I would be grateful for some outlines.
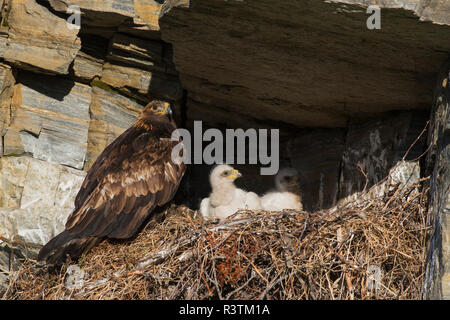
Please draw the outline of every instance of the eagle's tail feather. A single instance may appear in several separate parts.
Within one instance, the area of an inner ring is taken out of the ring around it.
[[[79,258],[83,253],[88,251],[102,240],[101,238],[93,237],[80,237],[76,235],[71,234],[66,230],[61,233],[49,241],[40,251],[38,255],[38,261],[44,261],[48,265],[60,265],[64,263],[68,255],[73,259]]]

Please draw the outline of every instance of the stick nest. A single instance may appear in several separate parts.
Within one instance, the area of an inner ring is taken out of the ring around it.
[[[64,265],[58,272],[49,273],[32,260],[25,261],[19,270],[11,273],[9,286],[2,299],[421,299],[425,264],[426,241],[429,230],[426,213],[427,191],[416,184],[401,188],[392,185],[388,194],[376,199],[360,199],[343,207],[312,213],[285,210],[281,212],[257,212],[243,211],[220,223],[202,220],[198,213],[183,206],[170,206],[163,222],[151,222],[134,240],[126,242],[105,241],[80,258],[75,266]]]

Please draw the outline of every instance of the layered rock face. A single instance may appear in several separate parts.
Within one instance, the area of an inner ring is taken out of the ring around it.
[[[21,68],[28,68],[34,70],[45,72],[50,72],[60,74],[68,74],[70,65],[75,57],[81,46],[81,40],[77,37],[78,29],[68,29],[66,21],[57,16],[53,15],[48,9],[42,6],[35,1],[10,1],[5,4],[8,6],[5,11],[6,16],[2,20],[2,26],[7,27],[8,31],[5,50],[2,57],[7,61]]]
[[[29,243],[42,244],[47,242],[64,228],[65,220],[74,208],[73,200],[80,187],[85,175],[83,171],[73,169],[58,164],[29,157],[2,157],[1,162],[1,177],[0,184],[1,188],[0,201],[2,209],[0,213],[0,232],[2,236],[8,239],[22,240]]]
[[[173,44],[175,53],[174,59],[184,87],[190,94],[186,107],[201,103],[214,110],[227,109],[229,114],[220,118],[221,122],[232,126],[235,118],[249,116],[265,124],[282,123],[303,127],[346,127],[349,119],[376,115],[386,111],[420,109],[428,109],[432,100],[434,81],[441,64],[446,58],[450,49],[450,45],[441,39],[448,38],[449,26],[448,2],[442,1],[434,2],[431,8],[428,1],[380,1],[381,30],[370,30],[366,27],[369,16],[365,8],[374,1],[351,1],[279,0],[276,5],[268,0],[226,1],[216,0],[181,1],[165,1],[176,5],[161,18],[162,39]],[[448,24],[444,26],[429,21],[420,23],[416,13],[424,19]]]
[[[427,267],[424,288],[424,298],[439,299],[439,298],[450,299],[450,60],[442,66],[435,89],[435,96],[433,105],[430,132],[428,139],[430,150],[427,157],[426,165],[427,173],[431,176],[430,187],[430,202],[429,213],[431,222],[433,229],[433,233],[428,251]]]
[[[41,76],[38,81],[35,76],[30,74],[22,74],[21,83],[15,84],[11,107],[14,112],[13,119],[4,137],[4,155],[27,153],[38,159],[52,161],[78,169],[83,169],[84,161],[87,145],[88,130],[90,118],[89,110],[92,88],[86,85],[54,77]]]
[[[0,273],[14,266],[14,259],[26,251],[17,252],[14,247],[29,248],[28,254],[34,255],[40,247],[63,230],[66,218],[73,210],[75,197],[87,171],[103,149],[132,124],[137,118],[146,103],[156,98],[169,100],[178,107],[183,96],[183,90],[173,63],[171,46],[161,40],[158,20],[162,4],[153,0],[117,1],[55,1],[13,0],[0,2],[2,9],[0,28],[0,128],[1,135],[0,174]],[[74,25],[78,8],[81,12],[81,28]]]
[[[447,1],[406,0],[380,1],[381,29],[369,30],[367,26],[369,0],[282,0],[278,1],[258,0],[107,0],[103,1],[59,0],[1,0],[2,10],[0,28],[0,165],[0,233],[4,240],[0,245],[0,271],[10,267],[15,254],[10,244],[41,245],[62,230],[66,218],[73,208],[73,200],[86,172],[103,149],[134,122],[145,104],[155,98],[164,99],[174,103],[177,125],[189,129],[194,136],[194,121],[202,121],[203,129],[280,129],[279,154],[280,167],[295,167],[300,173],[300,185],[305,209],[311,211],[329,207],[380,181],[401,160],[419,158],[433,141],[435,160],[427,162],[429,168],[448,168],[448,156],[445,152],[445,112],[435,108],[432,119],[433,139],[428,141],[426,127],[433,101],[433,90],[442,63],[450,55],[450,8]],[[208,176],[211,166],[203,164],[190,165],[176,199],[196,209],[201,199],[209,193]],[[240,187],[262,193],[274,188],[273,176],[262,176],[258,165],[235,165],[245,176],[236,182]],[[442,208],[445,197],[445,169],[436,169],[433,185],[435,194],[433,207]],[[430,296],[440,296],[434,286],[443,276],[430,270]],[[434,251],[438,255],[443,253],[442,237],[436,232]],[[410,175],[408,166],[402,166],[398,175]],[[79,17],[80,27],[73,25]],[[247,146],[246,155],[253,146]]]

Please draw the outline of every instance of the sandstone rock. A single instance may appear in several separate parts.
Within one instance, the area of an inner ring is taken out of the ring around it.
[[[366,191],[390,174],[390,182],[407,181],[408,177],[415,181],[421,175],[414,163],[410,165],[408,161],[399,166],[399,171],[392,169],[402,158],[408,152],[406,160],[418,158],[424,151],[425,138],[424,134],[409,151],[409,148],[425,127],[426,114],[419,112],[404,112],[397,114],[390,114],[361,121],[356,119],[350,123],[347,132],[343,129],[326,129],[316,128],[297,130],[295,137],[289,137],[287,143],[281,142],[281,154],[285,153],[291,166],[297,169],[300,175],[300,187],[302,194],[304,208],[309,211],[319,210],[332,207],[339,201],[341,205],[355,199],[364,188],[366,181],[358,166],[358,162],[368,176]],[[386,183],[372,189],[368,196],[379,196],[385,192]]]
[[[46,0],[54,10],[61,12],[66,13],[69,6],[76,6],[80,8],[82,13],[81,20],[81,25],[100,26],[119,26],[125,19],[134,17],[135,16],[133,0],[110,0],[96,1],[74,0]]]
[[[116,33],[111,40],[107,58],[112,61],[149,70],[154,70],[162,72],[165,72],[165,67],[163,63],[163,48],[162,43],[158,41],[146,40],[130,37],[124,34]]]
[[[20,207],[21,199],[22,195],[30,159],[29,157],[5,157],[0,159],[1,169],[0,173],[1,177],[0,182],[1,189],[0,198],[0,208],[9,208],[14,209]]]
[[[431,299],[450,299],[450,142],[450,61],[447,61],[442,67],[437,80],[429,130],[428,143],[430,150],[427,156],[426,166],[427,170],[427,174],[431,176],[429,185],[430,189],[429,212],[430,220],[430,224],[433,230],[431,238],[428,244],[427,266],[425,275],[424,288],[424,298]]]
[[[112,35],[110,30],[115,29],[121,32],[148,39],[160,39],[159,17],[162,5],[159,1],[149,0],[128,0],[124,1],[118,0],[99,1],[93,2],[78,0],[79,1],[56,0],[46,0],[54,10],[65,13],[70,5],[74,5],[79,7],[82,13],[81,22],[85,31],[110,38]]]
[[[105,63],[104,67],[104,71],[101,80],[102,81],[116,88],[132,88],[138,90],[142,94],[147,94],[149,89],[152,73],[134,68],[121,66],[108,63]]]
[[[126,30],[134,30],[136,34],[145,35],[148,37],[156,37],[159,30],[159,18],[162,5],[160,1],[150,0],[115,0],[95,1],[73,0],[47,0],[55,11],[66,12],[68,7],[72,5],[78,6],[81,10],[82,14],[82,24],[93,26],[118,26],[123,24],[121,31]]]
[[[161,73],[145,71],[140,69],[116,65],[109,63],[105,63],[101,80],[107,84],[131,94],[135,92],[141,95],[161,98],[175,101],[181,99],[183,90],[180,82],[176,77]]]
[[[22,68],[48,73],[67,74],[69,67],[81,46],[80,40],[77,38],[78,29],[68,29],[66,20],[57,16],[52,14],[48,9],[40,5],[35,0],[24,0],[20,1],[11,1],[9,13],[6,18],[9,28],[9,32],[5,50],[4,51],[4,59]]]
[[[0,136],[2,136],[6,133],[6,129],[9,125],[10,121],[11,111],[10,107],[11,105],[11,99],[13,91],[13,86],[15,81],[11,67],[5,64],[0,64]],[[2,151],[1,144],[0,146],[0,152]]]
[[[120,95],[109,92],[97,87],[93,87],[92,102],[90,107],[91,119],[89,130],[88,145],[84,170],[88,170],[101,152],[123,132],[131,126],[135,122],[143,107],[140,105]]]
[[[171,9],[175,7],[184,8],[190,8],[191,6],[191,1],[189,0],[165,0],[161,11],[161,15],[163,15],[170,11]]]
[[[159,30],[159,18],[161,13],[162,7],[161,1],[149,0],[134,0],[134,8],[136,16],[140,18],[141,20],[145,21],[146,25],[152,30]]]
[[[450,25],[450,4],[447,0],[430,1],[421,0],[421,7],[420,16],[422,20],[432,21],[432,22],[440,24]]]
[[[92,1],[78,0],[47,0],[55,11],[66,12],[68,7],[72,5],[80,7],[82,10],[86,10],[106,12],[120,14],[130,17],[134,15],[134,11],[133,0],[121,0],[123,1],[115,0]]]
[[[421,176],[419,161],[402,161],[397,162],[394,167],[390,169],[386,179],[380,181],[371,188],[367,190],[367,193],[356,192],[349,196],[339,200],[338,206],[344,206],[349,203],[379,198],[382,197],[397,188],[401,189],[419,183]],[[407,196],[411,198],[417,195],[418,190],[416,190]]]
[[[12,106],[14,119],[4,138],[4,154],[19,154],[28,153],[39,159],[56,162],[79,169],[83,167],[87,145],[89,119],[89,108],[91,96],[91,88],[85,85],[54,77],[42,77],[37,79],[34,75],[22,75],[20,79],[20,83],[15,86]]]
[[[118,28],[118,32],[129,34],[140,38],[156,40],[160,40],[161,36],[159,28],[159,24],[157,25],[153,23],[149,25],[147,21],[136,17],[131,20],[125,20]]]
[[[435,73],[450,51],[450,43],[441,40],[448,37],[450,27],[422,22],[409,8],[422,4],[430,8],[439,3],[433,10],[449,22],[448,11],[440,10],[449,5],[444,1],[431,2],[418,0],[398,1],[381,1],[382,4],[391,3],[393,7],[382,9],[381,31],[366,29],[367,15],[365,8],[373,1],[345,1],[356,5],[339,3],[344,1],[281,1],[257,0],[239,1],[205,0],[189,1],[173,0],[164,2],[164,14],[160,19],[162,39],[174,46],[174,58],[183,86],[187,91],[212,98],[211,109],[220,101],[226,101],[230,109],[240,105],[241,110],[233,109],[237,113],[243,111],[252,113],[261,120],[271,120],[303,127],[346,127],[349,118],[373,116],[378,113],[394,110],[427,109],[432,100],[432,96]],[[234,123],[231,117],[226,124],[230,126]]]
[[[80,51],[77,55],[74,61],[73,70],[76,77],[86,81],[90,81],[96,77],[100,78],[102,73],[103,61]]]
[[[0,234],[10,240],[20,240],[27,243],[44,244],[64,229],[65,221],[74,208],[74,199],[85,176],[84,172],[56,164],[27,157],[5,157],[0,160],[3,168],[0,172],[1,196],[3,200],[0,209]],[[13,203],[17,204],[14,208]]]
[[[341,129],[312,129],[307,131],[305,130],[299,132],[296,137],[289,140],[287,149],[293,167],[297,169],[300,177],[299,181],[302,194],[303,204],[304,209],[308,211],[312,211],[331,207],[336,203],[339,191],[339,176],[344,148],[345,142],[345,131]],[[323,153],[326,149],[326,154]]]
[[[413,11],[417,15],[423,20],[432,21],[433,23],[450,25],[450,4],[445,0],[430,1],[424,0],[386,0],[375,4],[376,4],[381,8],[398,8]],[[374,1],[354,0],[330,0],[337,3],[359,4],[361,5],[374,4]]]
[[[7,44],[7,34],[0,34],[0,57],[4,57],[5,52]]]
[[[193,129],[193,123],[200,120],[204,122],[205,126],[223,129],[230,128],[227,122],[233,119],[233,128],[242,128],[246,129],[251,128],[259,129],[260,128],[273,129],[278,128],[275,124],[264,122],[260,122],[256,119],[252,117],[252,114],[246,114],[242,111],[238,116],[233,112],[229,112],[237,106],[227,108],[225,105],[217,105],[219,104],[212,105],[212,101],[203,95],[204,96],[198,96],[193,92],[189,92],[186,104],[187,108],[189,111],[186,116],[186,122],[185,126],[189,129]]]
[[[408,151],[409,147],[413,145],[414,141],[419,137],[421,132],[426,127],[426,115],[422,112],[404,112],[396,114],[388,114],[381,117],[374,118],[361,121],[354,120],[349,125],[343,157],[339,186],[339,198],[344,198],[355,193],[363,190],[366,185],[366,190],[383,179],[388,175],[390,169],[407,154],[405,160],[410,160],[419,157],[425,150],[425,141],[426,137],[423,134],[420,140]],[[357,166],[359,162],[361,169]],[[360,173],[362,168],[364,173]],[[364,175],[368,175],[366,180]]]

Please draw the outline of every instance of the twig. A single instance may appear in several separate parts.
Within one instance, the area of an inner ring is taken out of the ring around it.
[[[430,121],[428,120],[424,128],[419,135],[415,140],[410,146],[407,150],[405,154],[402,159],[404,162],[406,158],[410,151],[413,147],[418,141],[421,137],[426,131]]]

